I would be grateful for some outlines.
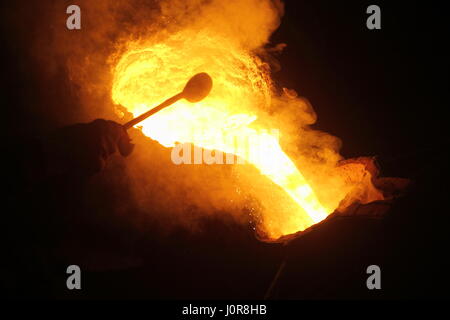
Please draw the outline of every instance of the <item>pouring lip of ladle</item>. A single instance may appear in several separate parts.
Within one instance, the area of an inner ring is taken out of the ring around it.
[[[129,129],[162,109],[167,107],[173,104],[177,101],[183,98],[187,100],[192,103],[198,102],[204,99],[210,92],[212,88],[212,79],[207,73],[203,72],[195,75],[189,79],[184,88],[183,91],[172,97],[166,100],[162,103],[137,117],[124,124],[123,126],[125,129]]]

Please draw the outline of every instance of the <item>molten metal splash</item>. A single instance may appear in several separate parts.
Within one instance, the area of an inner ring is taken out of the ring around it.
[[[260,172],[282,188],[300,207],[279,231],[266,230],[273,237],[289,234],[303,230],[327,217],[336,208],[326,208],[320,203],[313,190],[300,171],[281,148],[274,134],[268,133],[269,129],[258,123],[258,110],[270,103],[271,96],[270,81],[259,58],[235,47],[222,38],[214,38],[206,34],[197,34],[194,38],[190,37],[189,44],[184,41],[188,35],[179,33],[164,42],[129,50],[116,65],[113,93],[114,102],[123,105],[136,116],[142,113],[171,95],[180,91],[189,77],[199,72],[208,72],[215,81],[211,94],[203,101],[194,105],[184,101],[180,101],[150,118],[140,124],[144,133],[167,147],[173,147],[178,142],[189,142],[202,148],[234,154],[255,166]],[[236,144],[236,137],[249,141],[258,141],[258,143],[247,143],[245,148]]]
[[[303,230],[324,219],[344,202],[348,204],[361,199],[350,194],[356,190],[365,197],[362,201],[368,202],[382,198],[379,192],[372,186],[369,173],[364,170],[343,170],[335,168],[340,156],[328,146],[321,146],[321,161],[327,164],[311,168],[301,161],[299,169],[281,147],[273,128],[286,135],[286,121],[275,120],[269,111],[276,99],[267,65],[240,42],[205,29],[185,29],[162,39],[151,39],[143,43],[129,42],[128,49],[120,58],[115,66],[112,94],[113,101],[124,106],[136,117],[180,91],[191,76],[200,72],[207,72],[213,79],[213,88],[207,99],[195,104],[182,100],[154,115],[141,123],[143,133],[167,147],[174,147],[178,143],[192,143],[196,146],[235,155],[256,167],[260,172],[284,190],[297,205],[296,209],[288,210],[289,216],[276,216],[264,212],[263,229],[268,238],[274,239]],[[305,173],[315,178],[314,189],[305,177]],[[317,139],[313,138],[315,146]]]

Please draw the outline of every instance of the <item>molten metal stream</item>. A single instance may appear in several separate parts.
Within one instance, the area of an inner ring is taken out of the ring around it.
[[[265,117],[263,113],[258,113],[258,109],[270,104],[271,96],[270,81],[262,69],[261,60],[221,38],[214,38],[206,34],[197,33],[192,35],[176,34],[163,43],[149,43],[148,45],[132,48],[124,54],[116,66],[112,95],[114,101],[124,106],[136,116],[167,98],[168,93],[179,92],[192,74],[205,71],[214,79],[214,86],[209,96],[194,106],[188,102],[181,100],[140,123],[143,133],[167,147],[174,147],[176,142],[191,143],[199,147],[235,154],[255,166],[260,172],[282,188],[298,205],[298,209],[276,226],[266,221],[265,230],[272,239],[303,230],[322,220],[335,209],[321,204],[312,188],[301,172],[281,148],[275,135],[270,132],[271,128],[256,120]],[[259,143],[248,143],[245,148],[236,145],[236,138],[257,141]],[[254,157],[255,153],[261,152],[262,147],[263,157]],[[190,38],[188,46],[183,39]]]

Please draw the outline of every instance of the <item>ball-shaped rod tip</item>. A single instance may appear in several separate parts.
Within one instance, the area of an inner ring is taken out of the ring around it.
[[[212,88],[212,78],[208,74],[203,72],[204,73],[199,73],[195,75],[188,81],[183,90],[183,97],[192,103],[201,101],[209,94]]]

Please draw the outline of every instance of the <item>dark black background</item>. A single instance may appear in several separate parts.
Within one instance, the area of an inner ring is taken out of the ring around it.
[[[293,89],[310,100],[318,115],[316,127],[343,139],[343,156],[350,157],[365,155],[378,157],[383,175],[412,178],[417,186],[408,196],[399,201],[384,222],[350,221],[332,223],[293,242],[288,248],[258,243],[247,230],[222,226],[220,222],[210,221],[209,233],[194,236],[181,233],[165,242],[149,237],[145,245],[153,244],[152,252],[146,254],[147,265],[139,269],[87,274],[83,291],[79,293],[63,293],[62,297],[93,298],[101,297],[200,298],[262,298],[279,264],[286,257],[288,263],[272,298],[414,298],[449,297],[446,285],[448,281],[448,241],[447,124],[448,62],[448,27],[443,2],[395,1],[376,1],[382,12],[382,30],[366,29],[366,8],[373,2],[357,1],[286,1],[285,14],[280,27],[271,38],[272,43],[288,43],[280,57],[281,70],[273,75],[279,84]],[[2,23],[1,74],[1,92],[4,138],[12,143],[17,135],[25,135],[54,126],[45,116],[34,113],[29,104],[39,104],[39,74],[35,73],[29,53],[25,51],[33,30],[11,33],[12,29]],[[369,292],[365,287],[365,266],[378,263],[383,269],[383,291]],[[60,96],[67,83],[63,82],[48,84]],[[2,3],[2,17],[14,14]],[[235,233],[234,239],[225,239],[217,235]],[[156,267],[151,260],[156,256],[161,257]],[[60,275],[63,282],[65,275],[63,270]]]
[[[373,3],[369,1],[347,1],[343,4],[332,1],[287,1],[286,13],[281,25],[272,38],[272,42],[283,42],[289,45],[280,57],[282,70],[277,76],[284,85],[298,89],[300,94],[309,98],[318,114],[318,127],[343,139],[344,155],[351,156],[366,154],[398,155],[411,153],[432,146],[441,145],[446,140],[444,112],[448,104],[445,98],[448,88],[448,51],[446,44],[448,25],[445,21],[443,5],[433,2],[405,1],[377,2],[382,11],[382,29],[371,31],[366,28],[366,7]]]
[[[448,51],[446,40],[449,28],[444,16],[444,6],[437,2],[401,1],[389,2],[347,1],[343,3],[331,1],[301,2],[287,2],[285,18],[272,39],[288,43],[287,48],[280,58],[282,70],[276,75],[281,83],[299,90],[300,94],[309,98],[319,116],[316,127],[336,135],[343,140],[343,154],[348,157],[363,155],[377,155],[383,175],[412,178],[417,184],[415,189],[393,209],[383,225],[376,231],[368,226],[358,229],[356,221],[350,226],[327,226],[330,230],[311,235],[312,240],[299,240],[297,249],[301,249],[301,243],[310,242],[309,252],[302,254],[290,252],[293,262],[282,282],[280,297],[346,297],[348,293],[352,297],[406,298],[410,297],[447,297],[445,271],[448,267],[448,211],[446,207],[448,170],[447,98],[448,86]],[[381,261],[387,283],[380,295],[367,292],[351,284],[357,283],[359,268],[370,261]],[[380,5],[382,13],[382,30],[371,31],[365,28],[365,10],[370,3]],[[304,262],[316,252],[318,247],[335,257],[319,258],[310,264]],[[360,244],[371,252],[364,258],[364,250],[351,251]],[[339,236],[339,244],[331,244]],[[348,276],[338,276],[339,271]],[[323,239],[329,236],[329,243]]]

